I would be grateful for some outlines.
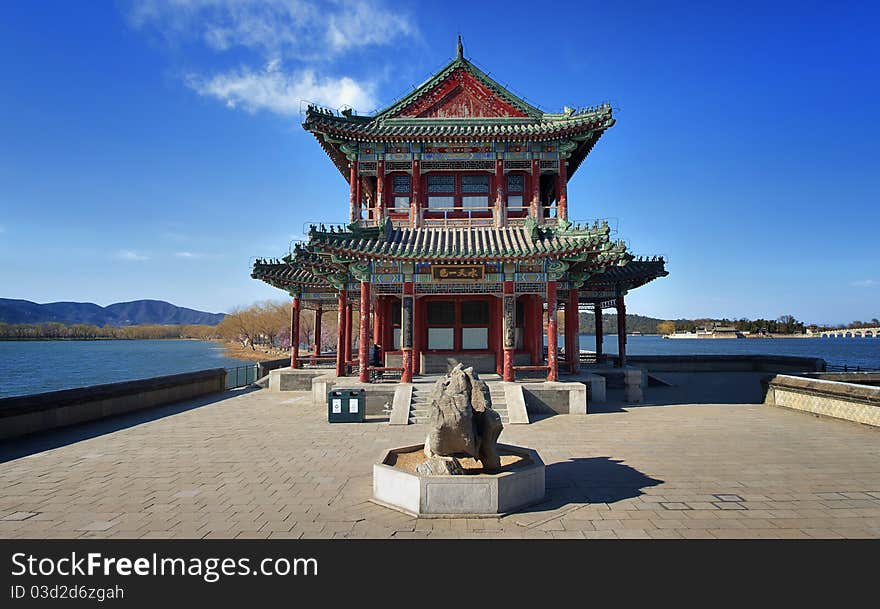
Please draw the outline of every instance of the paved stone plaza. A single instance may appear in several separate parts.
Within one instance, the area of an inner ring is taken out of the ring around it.
[[[449,537],[609,538],[880,538],[880,436],[875,428],[752,403],[708,403],[757,401],[761,396],[754,373],[730,374],[663,375],[678,386],[649,388],[645,405],[626,406],[616,390],[609,391],[610,403],[592,406],[590,415],[556,416],[504,430],[500,441],[537,448],[547,464],[548,502],[500,519],[416,519],[370,503],[372,465],[384,448],[422,442],[426,426],[393,427],[381,422],[328,425],[325,406],[314,406],[305,392],[271,393],[265,390],[238,392],[6,443],[0,449],[0,538],[426,538]]]

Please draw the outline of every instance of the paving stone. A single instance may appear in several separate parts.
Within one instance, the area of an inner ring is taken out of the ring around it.
[[[35,517],[39,513],[35,512],[17,511],[19,512],[14,512],[5,516],[0,520],[7,521],[23,521]]]
[[[108,521],[95,521],[76,529],[79,531],[106,531],[113,527],[115,523]]]
[[[501,441],[535,447],[544,458],[552,485],[546,503],[501,519],[417,519],[370,503],[372,465],[382,448],[423,442],[424,426],[393,427],[376,421],[355,425],[327,425],[325,405],[311,405],[306,394],[228,393],[198,403],[211,405],[121,428],[113,433],[81,433],[100,426],[86,426],[52,433],[58,448],[21,457],[41,445],[28,438],[6,442],[0,449],[0,538],[398,538],[619,538],[627,536],[658,538],[843,538],[880,537],[880,460],[876,448],[878,431],[851,423],[817,418],[757,404],[713,404],[681,395],[690,384],[716,383],[698,375],[675,375],[676,388],[649,388],[644,405],[620,407],[620,391],[610,388],[608,405],[593,405],[585,420],[562,415],[504,429]],[[704,394],[736,395],[742,382],[756,383],[761,374],[742,373],[727,389]],[[297,409],[284,403],[298,398]]]
[[[683,502],[664,502],[660,504],[664,509],[671,510],[688,510],[693,509],[689,505]]]

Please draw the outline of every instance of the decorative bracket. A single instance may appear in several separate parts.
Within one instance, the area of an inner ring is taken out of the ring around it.
[[[341,150],[349,161],[353,161],[357,159],[357,147],[352,145],[348,143],[343,143],[339,145],[340,152]]]
[[[569,281],[571,289],[580,289],[592,275],[588,272],[571,272],[568,276]]]
[[[370,280],[370,262],[355,262],[349,264],[348,267],[351,274],[356,281],[367,282]]]
[[[547,277],[549,281],[558,281],[564,276],[569,267],[569,263],[559,260],[552,260],[547,263]]]
[[[570,157],[573,152],[577,149],[578,145],[577,143],[572,141],[566,140],[567,141],[560,142],[558,147],[560,156],[566,159]]]

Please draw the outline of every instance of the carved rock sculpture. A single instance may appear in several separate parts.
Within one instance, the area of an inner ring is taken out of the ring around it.
[[[421,475],[460,475],[465,473],[457,459],[453,457],[442,457],[436,456],[420,464],[416,468],[417,473]]]
[[[428,458],[443,457],[470,456],[480,461],[485,472],[497,472],[501,465],[497,447],[497,440],[503,428],[500,415],[492,409],[490,393],[488,387],[471,368],[465,368],[459,363],[443,378],[436,383],[432,391],[429,424],[431,428],[425,442],[424,452]],[[443,470],[443,474],[460,473]]]

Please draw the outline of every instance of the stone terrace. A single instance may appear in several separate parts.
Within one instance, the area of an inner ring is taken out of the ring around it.
[[[328,425],[325,407],[313,405],[306,393],[230,392],[218,398],[159,409],[12,442],[0,447],[0,528],[1,538],[347,538],[526,537],[581,538],[829,538],[880,537],[880,438],[876,429],[752,403],[761,398],[754,373],[715,375],[662,375],[679,386],[648,388],[649,404],[630,406],[614,401],[596,406],[588,416],[553,416],[526,426],[506,427],[500,440],[538,448],[548,466],[548,502],[505,518],[437,520],[413,518],[370,503],[372,465],[384,448],[421,442],[426,426],[391,427],[382,422]],[[707,403],[721,396],[730,403]]]

